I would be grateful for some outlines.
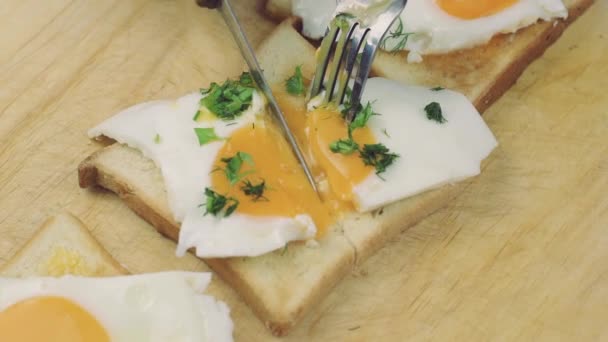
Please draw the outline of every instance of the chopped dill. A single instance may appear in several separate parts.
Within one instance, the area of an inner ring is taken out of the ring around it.
[[[413,33],[409,32],[404,32],[404,28],[403,23],[401,18],[397,18],[397,26],[389,31],[381,41],[380,44],[380,48],[387,51],[394,53],[404,49],[407,43],[409,36]]]

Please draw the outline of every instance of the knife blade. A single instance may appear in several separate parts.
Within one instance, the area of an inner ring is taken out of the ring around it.
[[[311,171],[295,138],[288,126],[286,120],[273,95],[269,85],[263,74],[254,52],[242,28],[229,0],[196,0],[197,4],[202,7],[213,9],[218,9],[222,15],[224,20],[229,28],[250,70],[251,75],[258,88],[266,98],[272,112],[279,121],[281,128],[306,175],[307,178],[314,191],[318,194],[318,190]]]

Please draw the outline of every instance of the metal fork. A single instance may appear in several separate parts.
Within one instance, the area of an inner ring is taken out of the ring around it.
[[[408,0],[338,0],[336,9],[317,53],[317,65],[310,92],[310,98],[318,96],[324,87],[326,91],[322,104],[333,102],[337,105],[343,104],[353,70],[358,67],[349,101],[349,106],[346,116],[348,122],[352,121],[360,105],[361,96],[371,69],[372,63],[379,45],[385,34],[404,9]]]

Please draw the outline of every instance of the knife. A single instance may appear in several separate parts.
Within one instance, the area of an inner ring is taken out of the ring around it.
[[[268,101],[271,110],[278,120],[284,133],[305,173],[308,180],[314,191],[319,193],[313,176],[301,150],[298,145],[296,140],[288,126],[284,115],[279,107],[265,78],[252,48],[247,39],[229,0],[195,0],[199,6],[211,9],[218,9],[222,15],[224,20],[229,28],[250,70],[251,75],[256,84]]]

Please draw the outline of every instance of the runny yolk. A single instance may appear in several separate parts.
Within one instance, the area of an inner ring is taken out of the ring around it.
[[[437,4],[442,10],[451,15],[463,19],[475,19],[495,14],[513,5],[519,1],[517,0],[435,0]]]
[[[322,170],[328,181],[331,193],[341,202],[352,202],[352,188],[369,176],[373,168],[364,164],[357,152],[346,155],[332,152],[328,146],[333,142],[347,137],[347,125],[340,112],[324,108],[318,108],[308,114],[307,126],[308,130],[308,143],[316,165]],[[365,144],[374,144],[375,140],[372,132],[367,126],[353,131],[353,139],[361,147]]]
[[[78,305],[66,299],[59,297],[36,297],[24,300],[9,307],[0,313],[0,341],[33,341],[80,342],[84,341],[91,342],[109,342],[110,338],[105,330],[95,318]]]
[[[329,107],[322,107],[307,113],[305,97],[294,97],[279,88],[273,90],[277,101],[285,116],[291,130],[296,137],[300,146],[307,155],[312,171],[318,179],[325,179],[330,184],[328,189],[321,188],[323,197],[327,205],[331,206],[333,210],[353,210],[352,199],[352,188],[369,176],[374,171],[372,167],[364,165],[357,152],[347,155],[332,152],[328,146],[333,142],[348,137],[348,127],[340,112]],[[353,131],[353,138],[362,148],[364,144],[372,144],[376,142],[372,132],[367,126]]]
[[[211,174],[213,190],[223,195],[235,198],[240,202],[236,212],[256,216],[275,216],[292,217],[299,214],[309,214],[313,219],[317,227],[317,237],[322,236],[324,232],[340,213],[353,210],[352,197],[353,187],[369,176],[373,171],[372,167],[364,165],[357,152],[347,155],[331,152],[329,146],[331,142],[348,137],[347,125],[338,110],[320,109],[307,113],[304,98],[292,96],[279,89],[275,89],[274,94],[287,119],[288,123],[309,163],[311,170],[318,181],[322,199],[312,190],[301,167],[288,144],[274,123],[270,122],[254,124],[239,129],[228,139],[216,157],[214,164],[217,170]],[[222,159],[234,157],[239,152],[245,152],[251,156],[254,164],[243,163],[239,172],[245,176],[235,184],[231,184],[222,169],[227,165]],[[265,180],[266,188],[262,198],[256,199],[245,194],[242,188],[247,180],[255,186]],[[353,138],[359,145],[376,143],[370,128],[364,127],[354,131]]]
[[[309,214],[315,222],[318,230],[317,236],[320,236],[323,232],[333,221],[330,211],[320,200],[308,183],[304,173],[286,141],[277,129],[271,124],[258,124],[243,127],[235,132],[226,142],[216,157],[215,166],[221,168],[227,165],[220,159],[234,157],[237,152],[248,153],[252,158],[254,165],[244,162],[241,167],[240,174],[247,174],[236,184],[231,185],[223,170],[217,170],[211,174],[213,190],[221,194],[235,198],[240,202],[236,212],[257,216],[276,216],[293,217],[299,214]],[[246,180],[256,185],[265,180],[266,188],[262,198],[256,199],[245,194],[242,188]]]

